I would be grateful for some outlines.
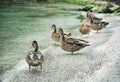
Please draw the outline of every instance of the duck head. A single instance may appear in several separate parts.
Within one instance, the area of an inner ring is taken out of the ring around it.
[[[92,11],[92,10],[88,11],[87,10],[86,17],[95,17],[95,16]]]
[[[38,45],[37,41],[33,41],[32,44],[32,46],[35,52],[39,51],[38,50]]]
[[[64,29],[60,28],[58,30],[61,35],[63,35],[63,30]]]
[[[64,29],[60,28],[58,30],[60,34],[60,40],[65,40],[63,30]]]
[[[53,24],[51,27],[51,28],[55,34],[56,32],[56,25]]]

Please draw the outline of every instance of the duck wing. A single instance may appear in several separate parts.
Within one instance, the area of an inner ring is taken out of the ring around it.
[[[101,22],[100,21],[99,26],[103,27],[109,24],[106,22]]]
[[[79,43],[79,40],[78,40],[74,38],[67,38],[66,41],[68,43],[72,43],[70,44],[75,43]]]
[[[71,33],[64,33],[64,36],[70,37],[71,35]]]
[[[56,37],[60,37],[60,34],[58,33],[52,33],[52,36]]]
[[[77,47],[82,46],[91,46],[89,44],[85,43],[79,41],[74,39],[73,41],[67,40],[66,43],[73,46],[79,46]]]
[[[81,39],[69,38],[67,38],[66,41],[68,43],[72,43],[70,44],[74,43],[73,44],[75,43],[76,44],[89,43],[89,42]]]

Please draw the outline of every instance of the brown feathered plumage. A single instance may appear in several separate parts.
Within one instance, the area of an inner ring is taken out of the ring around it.
[[[59,44],[60,42],[60,47],[65,51],[71,52],[72,55],[73,53],[73,52],[77,51],[87,46],[90,46],[86,43],[89,43],[86,41],[73,38],[67,39],[65,41],[65,38],[63,34],[63,31],[60,27],[59,31],[60,35],[60,40]]]
[[[26,63],[27,61],[29,68],[29,72],[31,68],[31,66],[40,66],[42,71],[42,65],[44,61],[44,57],[42,53],[39,51],[38,50],[38,46],[36,41],[33,41],[33,45],[31,46],[35,49],[33,51],[29,51],[29,52],[26,57]],[[36,48],[36,46],[37,46],[37,47]]]
[[[52,40],[57,41],[55,42],[59,42],[60,36],[59,31],[58,33],[55,25],[52,25],[53,32],[52,32],[51,36]],[[71,33],[64,33],[65,38],[67,38],[71,36]]]

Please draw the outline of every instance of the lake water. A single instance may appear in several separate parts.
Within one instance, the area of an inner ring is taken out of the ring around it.
[[[57,28],[62,28],[66,31],[72,33],[72,37],[79,38],[80,38],[81,34],[79,32],[80,22],[81,24],[80,19],[75,18],[78,17],[80,13],[84,13],[85,12],[76,11],[76,10],[79,6],[74,5],[62,4],[36,4],[38,5],[26,6],[14,6],[3,8],[0,9],[0,75],[0,81],[5,82],[119,82],[120,80],[120,37],[119,33],[120,27],[120,17],[112,15],[96,14],[98,17],[102,17],[104,20],[109,22],[109,25],[98,34],[94,31],[90,33],[89,37],[85,36],[83,38],[84,40],[88,40],[90,43],[90,47],[87,47],[75,53],[75,55],[70,55],[70,53],[64,51],[58,46],[54,46],[55,42],[50,38],[51,30],[50,28],[52,24],[56,24]],[[28,74],[28,67],[26,63],[25,58],[26,55],[30,49],[31,43],[33,40],[37,40],[39,45],[39,49],[41,50],[45,57],[45,61],[43,67],[43,71],[40,71],[39,68],[32,68],[32,72]]]

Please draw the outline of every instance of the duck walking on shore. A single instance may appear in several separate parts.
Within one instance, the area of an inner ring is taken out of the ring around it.
[[[79,30],[81,34],[81,39],[83,35],[88,34],[89,35],[91,29],[91,25],[87,23],[85,23],[81,25]]]
[[[42,53],[38,50],[38,46],[37,41],[33,41],[32,44],[32,46],[33,50],[28,52],[27,56],[26,57],[26,62],[28,63],[29,69],[29,73],[32,65],[33,66],[35,66],[33,67],[40,66],[41,67],[41,71],[42,69],[42,65],[44,61],[44,57]]]
[[[91,28],[92,30],[96,30],[98,34],[100,29],[101,31],[103,28],[107,28],[105,27],[110,23],[102,21],[97,23],[96,21],[95,23],[91,17]]]
[[[88,46],[90,45],[86,43],[88,42],[83,40],[83,42],[81,39],[81,42],[76,39],[77,40],[70,38],[72,39],[65,40],[64,33],[63,35],[63,30],[60,28],[59,27],[60,39],[59,43],[61,48],[65,51],[71,52],[72,56],[74,52],[79,50],[87,46]]]
[[[88,36],[91,30],[91,19],[96,23],[97,23],[101,22],[102,18],[99,18],[94,15],[91,11],[88,11],[86,14],[86,16],[85,21],[84,19],[81,25],[79,30],[81,34],[81,39],[83,35],[88,34]]]
[[[52,26],[52,30],[53,30],[51,34],[52,41],[53,40],[57,42],[59,42],[60,36],[59,32],[57,32],[56,25],[53,24]],[[67,38],[71,36],[71,33],[64,33],[65,38]]]

